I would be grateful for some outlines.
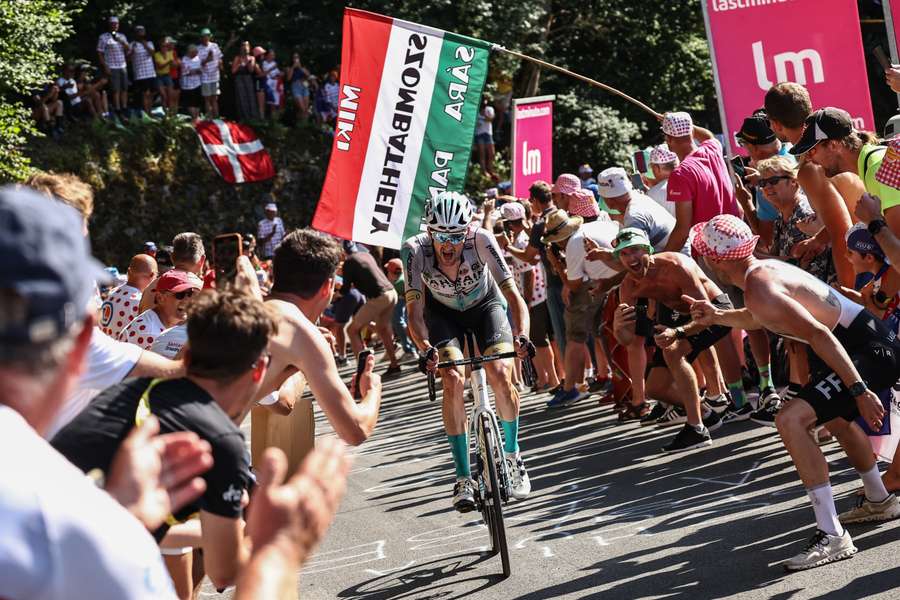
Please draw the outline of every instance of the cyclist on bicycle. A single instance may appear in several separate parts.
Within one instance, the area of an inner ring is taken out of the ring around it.
[[[420,368],[426,372],[435,370],[438,360],[462,360],[465,332],[472,331],[478,350],[485,356],[512,351],[514,347],[521,358],[528,356],[533,348],[525,333],[529,331],[529,316],[527,306],[515,287],[513,276],[493,236],[484,229],[472,226],[472,208],[468,198],[459,192],[440,192],[426,206],[425,223],[428,231],[406,240],[402,253],[405,275],[409,327],[412,339],[422,353]],[[443,393],[442,415],[456,470],[456,481],[453,491],[453,505],[460,513],[475,509],[474,486],[470,473],[466,410],[464,403],[464,371],[460,368],[440,368]],[[494,393],[504,440],[504,452],[511,480],[511,496],[523,500],[530,492],[530,483],[518,445],[519,396],[511,377],[513,365],[508,359],[484,363],[485,374]],[[512,330],[507,313],[507,305],[511,308]]]

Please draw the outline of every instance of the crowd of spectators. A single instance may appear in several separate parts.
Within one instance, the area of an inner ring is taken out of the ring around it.
[[[31,94],[32,115],[42,131],[55,137],[60,135],[68,122],[92,119],[125,120],[134,115],[157,117],[185,114],[193,118],[218,118],[221,114],[220,99],[223,83],[229,80],[233,88],[233,109],[226,117],[243,122],[281,119],[288,108],[297,123],[332,124],[337,115],[338,73],[333,68],[319,77],[303,63],[298,52],[293,52],[289,60],[279,60],[274,49],[251,45],[249,41],[240,42],[235,55],[228,61],[225,55],[232,43],[219,47],[210,28],[201,28],[195,42],[178,41],[167,35],[151,36],[143,25],[134,25],[128,35],[123,32],[118,17],[111,16],[97,42],[96,66],[84,58],[63,65],[57,78]]]

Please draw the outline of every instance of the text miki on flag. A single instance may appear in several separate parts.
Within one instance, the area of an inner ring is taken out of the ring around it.
[[[312,227],[346,239],[384,247],[399,248],[405,238],[418,233],[425,202],[440,190],[462,191],[466,177],[474,131],[487,71],[491,43],[359,10],[347,9],[344,15],[339,105],[330,163]]]

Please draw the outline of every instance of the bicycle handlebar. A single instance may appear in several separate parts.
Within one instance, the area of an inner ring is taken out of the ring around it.
[[[437,364],[435,368],[446,368],[471,365],[475,366],[498,360],[512,358],[518,358],[518,354],[514,351],[486,356],[478,356],[461,359],[442,361]],[[536,380],[536,371],[531,358],[527,357],[522,361],[523,369],[523,377],[527,386],[531,386],[535,384]],[[435,376],[434,372],[428,372],[428,384],[429,398],[432,402],[436,400],[436,393]]]

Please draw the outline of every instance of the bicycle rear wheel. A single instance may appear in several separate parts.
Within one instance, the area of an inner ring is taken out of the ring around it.
[[[511,572],[510,560],[503,516],[502,499],[497,466],[497,461],[501,460],[498,443],[494,435],[494,431],[487,416],[483,416],[478,425],[480,437],[482,441],[479,459],[481,466],[482,490],[484,491],[481,504],[482,515],[492,537],[492,555],[500,554],[504,576],[508,577]]]

